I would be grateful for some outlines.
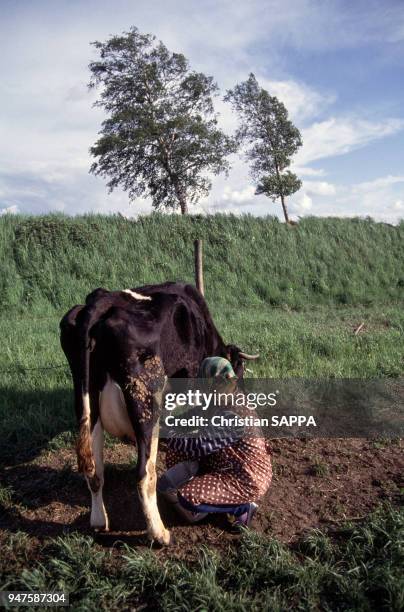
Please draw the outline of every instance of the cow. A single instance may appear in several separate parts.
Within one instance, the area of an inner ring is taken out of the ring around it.
[[[60,320],[61,345],[70,366],[73,381],[76,417],[79,425],[76,447],[79,472],[84,474],[92,499],[90,524],[93,529],[109,531],[109,522],[102,495],[104,481],[103,454],[103,440],[104,430],[116,437],[136,443],[138,448],[137,483],[141,504],[146,520],[149,538],[163,545],[169,544],[170,534],[163,524],[159,514],[156,497],[156,461],[158,441],[159,414],[167,378],[196,377],[199,365],[205,357],[217,355],[229,358],[238,377],[243,377],[243,361],[259,357],[244,353],[235,345],[224,343],[214,324],[204,298],[195,287],[182,283],[169,282],[112,292],[100,287],[88,295],[84,305],[76,305]]]

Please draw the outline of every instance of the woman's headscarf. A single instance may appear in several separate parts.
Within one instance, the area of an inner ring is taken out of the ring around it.
[[[199,368],[198,374],[198,378],[202,379],[206,379],[208,384],[222,380],[224,382],[229,382],[230,379],[238,380],[230,362],[226,359],[222,357],[208,357],[203,360]]]

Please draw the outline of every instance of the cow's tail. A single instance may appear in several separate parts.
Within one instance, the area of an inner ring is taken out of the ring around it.
[[[82,414],[79,423],[79,432],[77,440],[76,447],[78,466],[78,470],[83,473],[86,477],[91,478],[95,477],[95,462],[92,447],[91,422],[90,389],[89,381],[90,377],[90,355],[91,349],[88,329],[87,325],[83,337],[84,342],[81,348],[81,369],[83,374],[82,381]]]

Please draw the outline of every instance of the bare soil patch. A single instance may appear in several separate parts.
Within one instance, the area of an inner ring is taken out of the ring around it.
[[[346,520],[360,520],[383,501],[399,504],[403,501],[403,472],[404,465],[402,440],[376,441],[354,439],[314,440],[283,440],[272,441],[274,473],[273,483],[265,498],[261,500],[252,528],[290,544],[308,529],[337,526]],[[76,471],[74,450],[64,449],[57,452],[46,453],[31,462],[5,468],[1,476],[2,485],[11,488],[11,501],[4,506],[0,520],[0,533],[22,531],[30,535],[32,543],[74,531],[91,534],[89,526],[90,496],[84,481]],[[119,444],[106,449],[106,482],[104,490],[105,504],[110,517],[111,531],[107,534],[95,534],[96,541],[103,546],[119,548],[120,542],[142,547],[149,546],[145,533],[145,525],[138,499],[134,475],[136,450],[132,447]],[[172,531],[175,541],[168,551],[159,554],[184,558],[192,557],[195,545],[203,544],[222,550],[239,537],[231,532],[223,516],[212,517],[195,526],[181,524],[160,501],[163,519]],[[159,453],[158,472],[164,471],[164,450]]]

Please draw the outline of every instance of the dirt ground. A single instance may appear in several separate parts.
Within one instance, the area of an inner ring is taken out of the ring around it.
[[[381,502],[387,500],[394,504],[402,504],[404,488],[403,475],[404,461],[402,440],[376,441],[354,439],[300,440],[282,440],[272,441],[274,476],[269,492],[259,503],[259,508],[252,525],[253,529],[290,543],[310,528],[328,528],[348,520],[358,520],[364,517]],[[2,475],[3,484],[14,490],[12,502],[0,518],[0,533],[24,531],[37,541],[75,531],[91,533],[89,525],[90,495],[81,476],[77,474],[74,451],[65,449],[60,451],[44,454],[33,461],[6,468]],[[96,541],[103,546],[119,548],[120,541],[138,547],[149,546],[144,530],[145,526],[137,495],[134,474],[134,448],[119,444],[106,449],[106,481],[104,489],[104,500],[110,518],[111,530],[108,534],[95,534]],[[181,558],[191,557],[197,543],[221,549],[238,538],[230,529],[224,516],[211,517],[194,526],[180,524],[160,500],[159,504],[164,522],[173,531],[174,543],[169,550],[169,555]],[[160,474],[164,468],[164,452],[160,451],[158,469]]]

